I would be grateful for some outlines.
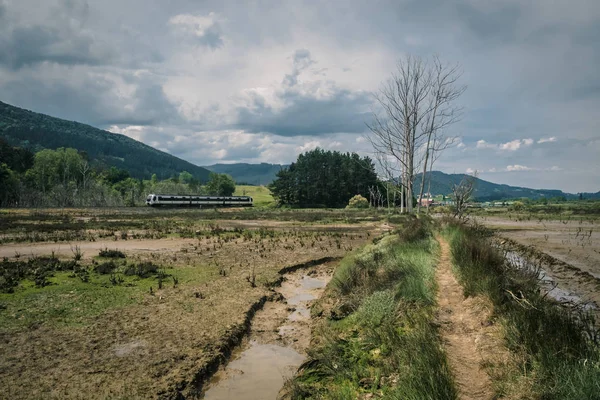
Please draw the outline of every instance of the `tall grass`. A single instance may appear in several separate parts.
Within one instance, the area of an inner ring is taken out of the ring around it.
[[[499,249],[493,247],[486,232],[480,228],[470,228],[459,225],[451,225],[446,230],[450,243],[456,271],[467,295],[483,294],[490,298],[494,306],[494,311],[504,323],[506,341],[509,348],[521,361],[521,379],[533,379],[532,390],[537,398],[546,399],[600,399],[600,351],[597,332],[592,316],[581,309],[563,307],[539,290],[537,269],[522,270],[509,264]],[[509,392],[511,387],[499,385]]]
[[[455,399],[457,394],[436,328],[432,323],[435,304],[435,289],[434,272],[438,247],[429,233],[426,221],[415,220],[410,231],[400,231],[381,240],[344,259],[336,271],[330,287],[331,293],[339,302],[338,308],[348,311],[340,320],[325,320],[316,333],[320,344],[309,351],[309,359],[303,366],[300,374],[287,386],[292,399],[354,399],[369,393],[388,399]]]

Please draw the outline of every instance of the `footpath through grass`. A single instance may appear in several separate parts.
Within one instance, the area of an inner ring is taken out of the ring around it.
[[[507,263],[501,251],[493,246],[486,231],[479,227],[471,228],[448,221],[445,232],[451,244],[453,258],[457,274],[467,296],[481,294],[487,296],[494,304],[494,312],[503,324],[506,343],[514,359],[504,366],[505,370],[495,376],[496,396],[503,398],[520,398],[574,400],[600,398],[600,357],[599,336],[592,317],[583,310],[562,306],[539,291],[538,270],[521,270]]]
[[[288,399],[356,399],[371,394],[378,398],[395,399],[455,399],[457,394],[436,327],[432,324],[435,308],[435,265],[437,260],[438,244],[432,237],[427,222],[419,219],[410,219],[402,231],[390,235],[352,255],[346,257],[336,271],[326,297],[313,308],[313,313],[323,313],[327,303],[335,302],[315,332],[317,344],[309,351],[309,358],[293,381],[288,382],[286,389]]]

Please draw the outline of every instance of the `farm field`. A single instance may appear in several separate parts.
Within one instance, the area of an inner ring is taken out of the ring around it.
[[[234,193],[235,196],[243,196],[245,195],[253,197],[254,205],[256,207],[270,206],[275,204],[276,202],[271,193],[269,189],[265,186],[240,185],[236,185],[236,189]]]
[[[561,288],[574,293],[586,300],[593,301],[600,306],[600,221],[594,216],[551,216],[507,215],[481,216],[473,218],[478,222],[495,231],[502,238],[510,239],[519,245],[533,249],[536,257],[548,255],[552,258],[546,261],[547,273],[552,276]]]
[[[223,210],[133,209],[12,210],[0,212],[0,368],[0,385],[6,398],[175,398],[180,392],[193,397],[201,393],[205,382],[247,331],[249,318],[266,300],[279,298],[273,287],[280,282],[287,267],[306,264],[332,263],[390,228],[383,213],[370,211],[320,210],[297,211]]]

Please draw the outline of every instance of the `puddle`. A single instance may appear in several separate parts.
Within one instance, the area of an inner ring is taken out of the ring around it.
[[[546,270],[538,267],[516,252],[512,251],[505,251],[505,257],[510,263],[518,268],[528,270],[538,270],[538,276],[542,287],[548,294],[552,298],[560,302],[570,302],[580,304],[582,304],[584,309],[593,310],[597,309],[596,305],[592,303],[584,301],[581,295],[578,294],[560,287],[553,277],[548,274]]]
[[[236,399],[243,400],[257,400],[276,399],[277,395],[285,380],[293,375],[300,364],[304,361],[305,357],[291,348],[270,344],[260,344],[253,341],[248,349],[241,353],[240,357],[229,363],[227,367],[228,377],[206,392],[205,399],[210,400]]]
[[[298,271],[285,275],[285,280],[276,290],[284,297],[285,301],[266,303],[263,309],[257,312],[253,319],[250,333],[248,339],[237,356],[234,356],[227,366],[215,374],[205,394],[205,399],[214,400],[236,399],[245,400],[275,400],[280,390],[288,378],[292,377],[305,358],[304,352],[310,343],[311,330],[310,323],[310,307],[313,301],[320,297],[331,277],[333,270],[330,264],[322,264],[303,271]]]

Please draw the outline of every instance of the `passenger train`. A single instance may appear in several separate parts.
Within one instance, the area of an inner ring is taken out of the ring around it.
[[[173,206],[184,207],[188,206],[205,207],[228,207],[249,207],[253,206],[253,198],[248,196],[211,196],[189,195],[148,194],[146,201],[146,205],[155,207],[160,206]]]

